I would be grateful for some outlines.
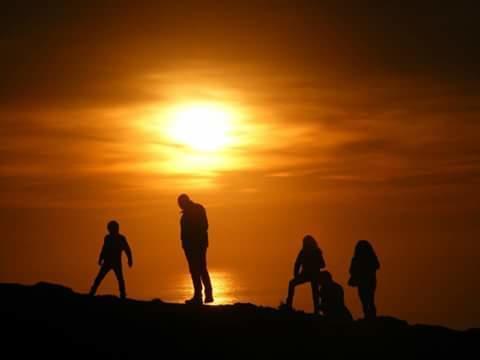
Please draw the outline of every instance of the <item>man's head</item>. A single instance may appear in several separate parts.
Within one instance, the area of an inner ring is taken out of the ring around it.
[[[113,220],[107,224],[107,228],[110,234],[118,234],[119,232],[119,223],[117,221]]]
[[[188,195],[186,194],[180,194],[177,200],[179,207],[183,210],[185,210],[192,202]]]

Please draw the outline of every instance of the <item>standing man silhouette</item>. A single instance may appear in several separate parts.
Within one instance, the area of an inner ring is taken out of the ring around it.
[[[210,303],[214,302],[211,282],[207,267],[208,229],[208,222],[205,208],[201,205],[193,202],[187,194],[181,194],[178,198],[178,204],[182,211],[182,215],[180,221],[182,246],[187,259],[194,289],[194,294],[192,298],[186,301],[187,304],[192,304],[199,305],[204,303]],[[205,299],[202,298],[202,283],[205,291]]]

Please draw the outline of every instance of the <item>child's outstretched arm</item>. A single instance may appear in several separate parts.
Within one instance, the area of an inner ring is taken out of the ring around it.
[[[104,261],[105,250],[106,244],[105,245],[105,241],[104,239],[104,243],[100,252],[98,262],[99,265],[102,266]]]
[[[132,252],[130,247],[126,238],[124,238],[124,250],[126,254],[128,261],[128,266],[132,268],[133,262]]]

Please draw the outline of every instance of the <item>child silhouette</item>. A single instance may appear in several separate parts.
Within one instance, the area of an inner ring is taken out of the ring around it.
[[[100,253],[98,262],[101,267],[90,291],[90,295],[94,296],[100,284],[109,271],[113,270],[118,282],[120,294],[120,298],[125,299],[126,297],[125,283],[122,268],[122,254],[123,250],[127,254],[129,268],[133,265],[132,253],[125,236],[119,233],[119,223],[116,221],[110,221],[107,226],[108,232],[104,239],[104,244]]]

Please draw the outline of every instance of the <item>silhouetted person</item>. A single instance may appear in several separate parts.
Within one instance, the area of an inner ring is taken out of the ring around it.
[[[286,302],[287,308],[292,308],[294,296],[295,286],[309,282],[311,283],[313,305],[315,314],[318,313],[319,307],[318,298],[319,300],[319,274],[321,269],[325,267],[325,264],[322,253],[315,239],[312,236],[308,235],[303,238],[303,246],[297,257],[294,267],[294,278],[289,283],[288,294]]]
[[[362,305],[365,319],[371,319],[376,317],[375,294],[377,280],[376,279],[376,272],[381,267],[372,245],[367,240],[360,240],[356,245],[350,268],[350,276],[349,285],[356,287],[358,287],[358,292]]]
[[[104,244],[100,253],[98,262],[101,267],[90,291],[90,295],[94,296],[100,284],[109,271],[113,270],[117,279],[119,287],[120,298],[124,299],[126,296],[125,285],[122,268],[122,251],[127,254],[129,268],[133,265],[132,253],[125,236],[119,233],[119,224],[115,221],[110,221],[107,226],[108,232],[104,239]]]
[[[320,305],[319,307],[325,317],[329,318],[336,321],[352,321],[353,317],[348,309],[345,305],[344,298],[344,292],[342,286],[334,281],[330,272],[326,271],[321,271],[319,278],[320,290],[319,294],[320,298]]]
[[[187,304],[196,304],[209,303],[214,302],[211,282],[207,267],[208,229],[208,222],[205,208],[201,205],[193,202],[186,194],[181,194],[178,198],[178,205],[182,210],[182,214],[180,222],[182,246],[187,259],[194,289],[194,294],[192,298],[186,301]],[[202,283],[205,291],[205,299],[202,298]]]

